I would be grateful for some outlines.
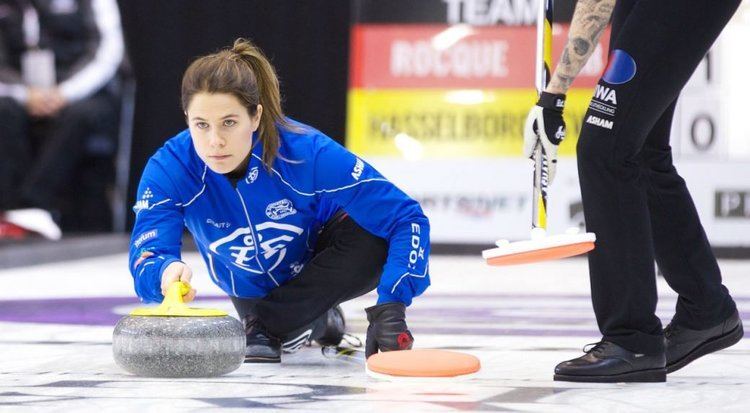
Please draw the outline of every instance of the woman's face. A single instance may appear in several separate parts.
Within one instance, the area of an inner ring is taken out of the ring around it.
[[[210,93],[200,92],[193,96],[187,108],[186,115],[193,143],[199,156],[211,170],[217,173],[225,174],[247,166],[245,162],[251,150],[252,144],[252,135],[258,128],[262,110],[260,104],[254,117],[250,116],[247,110],[234,95],[223,93]]]

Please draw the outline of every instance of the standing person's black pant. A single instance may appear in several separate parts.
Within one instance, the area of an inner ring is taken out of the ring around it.
[[[618,0],[613,17],[610,52],[619,50],[631,55],[634,71],[627,57],[619,56],[620,67],[599,81],[600,89],[586,114],[578,145],[578,166],[587,230],[597,234],[596,249],[589,253],[589,261],[593,306],[603,338],[634,352],[652,354],[664,351],[661,321],[654,315],[657,299],[654,265],[655,259],[668,283],[679,295],[674,322],[692,329],[703,329],[719,324],[735,311],[735,304],[722,284],[720,271],[685,183],[673,166],[669,136],[675,104],[680,92],[738,6],[740,0]]]
[[[104,89],[93,96],[74,102],[65,107],[52,119],[30,119],[24,107],[9,98],[0,98],[0,120],[3,129],[0,135],[0,210],[33,207],[48,209],[55,209],[55,198],[63,187],[71,183],[74,169],[85,153],[86,138],[96,134],[116,137],[117,125],[117,99]],[[33,132],[41,126],[43,130],[38,138]]]
[[[378,286],[387,255],[388,245],[384,239],[375,236],[361,227],[347,215],[340,212],[326,223],[317,241],[313,258],[304,267],[298,276],[277,288],[261,299],[231,298],[242,320],[249,311],[254,311],[267,331],[273,335],[283,339],[290,333],[310,324],[334,306],[367,293]]]

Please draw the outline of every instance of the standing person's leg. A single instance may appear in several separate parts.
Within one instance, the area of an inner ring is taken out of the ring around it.
[[[674,322],[692,329],[703,329],[719,324],[736,311],[735,303],[722,283],[720,270],[685,182],[679,174],[673,164],[669,137],[674,103],[652,130],[643,148],[643,158],[645,166],[649,210],[651,219],[656,261],[670,287],[679,293]]]
[[[631,12],[635,4],[642,0],[617,0],[612,15],[610,25],[611,29],[610,36],[610,41],[608,46],[608,50],[613,50],[613,46],[615,41],[618,37],[622,28]]]
[[[633,7],[613,43],[610,65],[599,83],[592,105],[586,113],[578,147],[579,174],[587,229],[597,234],[597,248],[589,254],[589,261],[593,304],[605,346],[599,346],[593,357],[575,362],[566,362],[557,367],[564,375],[607,376],[628,375],[628,380],[639,380],[638,371],[664,369],[663,340],[660,321],[654,314],[656,298],[653,239],[646,187],[641,169],[640,152],[650,131],[668,109],[738,5],[738,0],[718,2],[706,0],[640,0]],[[622,351],[629,354],[615,355],[630,362],[611,363],[599,361]],[[702,30],[685,30],[685,27],[700,27]],[[656,372],[650,379],[658,379]],[[602,111],[607,106],[611,111]]]
[[[387,256],[388,245],[386,241],[369,233],[345,214],[338,214],[324,226],[317,242],[314,255],[297,277],[277,288],[261,299],[232,299],[249,332],[255,337],[256,330],[271,336],[269,341],[258,336],[255,341],[249,336],[248,342],[257,341],[262,345],[255,348],[247,348],[261,354],[260,361],[279,361],[270,353],[278,354],[278,350],[271,352],[261,347],[280,346],[280,340],[291,340],[301,329],[326,317],[329,310],[341,303],[367,293],[377,287]],[[319,333],[326,334],[317,330],[308,339],[320,339]]]
[[[643,149],[644,170],[647,177],[648,203],[651,217],[656,260],[668,284],[679,294],[675,315],[665,331],[667,372],[675,371],[701,356],[733,345],[743,337],[743,330],[736,306],[727,289],[722,283],[720,270],[685,182],[679,175],[673,164],[669,137],[674,103],[652,130]]]
[[[0,122],[2,126],[2,132],[0,136],[0,211],[14,209],[26,206],[21,204],[20,197],[21,182],[26,174],[31,163],[31,147],[28,134],[28,117],[24,107],[10,98],[0,98]]]

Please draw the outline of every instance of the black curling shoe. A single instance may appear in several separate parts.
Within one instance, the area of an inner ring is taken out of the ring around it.
[[[723,322],[713,327],[702,330],[692,330],[670,323],[664,330],[664,334],[666,343],[667,373],[671,373],[680,369],[701,356],[732,346],[742,339],[744,332],[742,323],[737,311]]]
[[[337,305],[326,312],[325,316],[322,321],[322,326],[320,336],[314,339],[321,346],[337,346],[341,343],[346,331],[346,325],[343,311],[340,306]]]
[[[578,358],[562,362],[555,367],[554,381],[591,382],[609,383],[616,382],[666,382],[665,354],[661,353],[652,355],[638,354],[627,350],[614,343],[607,341],[601,341],[588,350],[584,349],[586,354]]]
[[[281,341],[267,332],[265,328],[254,315],[248,315],[243,319],[245,330],[247,343],[245,357],[245,363],[279,363],[281,354]]]

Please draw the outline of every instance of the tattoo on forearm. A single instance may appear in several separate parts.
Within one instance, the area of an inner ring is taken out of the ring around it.
[[[556,68],[547,90],[556,93],[565,93],[588,59],[593,52],[603,31],[606,27],[612,14],[616,0],[578,0],[572,20],[570,28],[568,41],[563,52],[561,59]]]
[[[564,64],[570,64],[571,62],[569,57],[569,53],[567,49],[564,49],[561,58],[561,63]]]
[[[599,6],[599,11],[606,14],[611,15],[614,9],[614,5],[615,3],[614,1],[610,3],[604,3]]]
[[[594,44],[598,39],[599,34],[605,29],[608,23],[608,19],[598,15],[591,15],[586,17],[586,25],[596,28],[592,30],[590,38]]]
[[[587,56],[590,46],[590,40],[578,37],[571,40],[570,42],[576,55],[583,56]]]

